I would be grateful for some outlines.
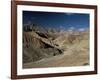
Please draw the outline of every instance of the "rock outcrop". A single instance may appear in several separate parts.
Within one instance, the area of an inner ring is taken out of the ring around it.
[[[49,39],[49,37],[44,37],[47,36],[41,33],[41,36],[39,32],[39,34],[36,32],[32,31],[30,32],[24,32],[23,35],[23,63],[32,62],[39,60],[46,57],[46,58],[49,57],[57,55],[62,54],[62,50],[54,45],[52,41],[52,40]]]

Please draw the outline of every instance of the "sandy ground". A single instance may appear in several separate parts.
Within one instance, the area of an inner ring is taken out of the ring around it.
[[[82,50],[79,54],[79,52],[75,52],[74,50],[74,52],[70,50],[68,50],[64,52],[64,54],[52,57],[48,58],[45,58],[39,61],[28,63],[24,64],[24,68],[38,68],[53,67],[59,67],[74,66],[78,66],[89,65],[89,57],[87,56],[89,56],[87,52],[83,51],[82,53]]]

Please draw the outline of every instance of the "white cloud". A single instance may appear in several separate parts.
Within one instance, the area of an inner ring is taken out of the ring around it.
[[[73,30],[71,31],[75,30],[75,27],[70,27],[69,30]]]
[[[79,28],[78,31],[85,31],[85,28]]]

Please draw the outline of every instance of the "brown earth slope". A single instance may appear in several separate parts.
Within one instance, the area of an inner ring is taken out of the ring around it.
[[[80,32],[74,32],[73,34],[67,33],[69,32],[58,33],[58,35],[52,39],[52,36],[49,36],[49,35],[33,31],[29,32],[24,32],[23,35],[23,68],[33,68],[50,67],[57,67],[74,66],[78,66],[89,65],[89,31],[87,30],[88,31]]]

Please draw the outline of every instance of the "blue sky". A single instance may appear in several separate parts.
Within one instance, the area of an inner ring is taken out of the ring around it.
[[[25,24],[30,23],[28,22],[34,23],[42,27],[46,27],[49,28],[47,27],[59,28],[66,29],[74,27],[76,29],[85,28],[89,28],[90,24],[89,26],[89,14],[74,13],[63,13],[49,12],[42,12],[28,11],[23,11],[23,24]]]

